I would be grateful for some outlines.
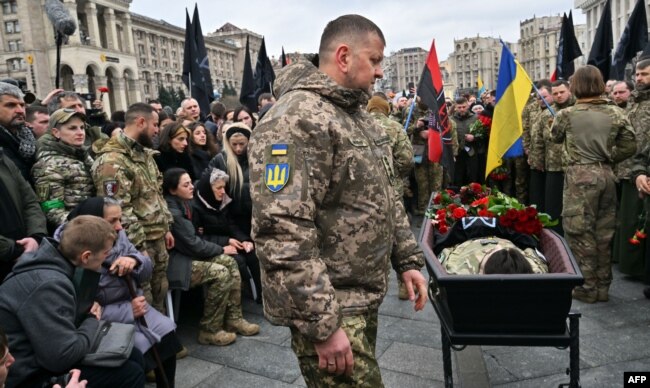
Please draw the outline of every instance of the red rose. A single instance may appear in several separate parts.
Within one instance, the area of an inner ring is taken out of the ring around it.
[[[511,227],[512,223],[512,219],[511,221],[507,216],[504,215],[499,217],[499,223],[503,226],[507,228]]]
[[[538,212],[535,208],[531,207],[528,207],[524,210],[526,210],[527,215],[531,218],[537,217],[538,213]]]
[[[475,194],[480,194],[482,191],[482,187],[480,184],[476,183],[472,183],[470,184],[470,188],[474,193]]]
[[[448,228],[447,225],[443,225],[445,224],[441,225],[440,225],[438,229],[439,229],[440,233],[444,234],[448,232]]]
[[[641,242],[637,239],[634,237],[628,240],[629,243],[633,245],[639,245]]]
[[[443,220],[447,217],[446,216],[447,213],[445,209],[441,209],[436,212],[436,218],[439,220]]]
[[[480,209],[478,212],[478,216],[483,217],[493,217],[495,216],[494,213],[493,213],[486,209]]]
[[[454,209],[452,214],[453,218],[458,219],[465,217],[467,214],[466,210],[462,207],[460,207],[455,209]]]
[[[511,221],[515,222],[518,218],[517,210],[513,209],[508,209],[505,214],[505,217]]]
[[[514,226],[515,231],[519,233],[525,233],[525,229],[524,225],[519,223],[515,223]]]
[[[442,197],[440,193],[439,193],[434,197],[434,201],[433,199],[434,204],[440,204]]]
[[[452,190],[448,189],[446,191],[450,196],[454,196],[455,194],[456,193]]]
[[[448,211],[453,212],[457,207],[458,209],[458,205],[453,203],[447,206],[447,210],[450,210]]]
[[[640,240],[645,239],[647,236],[647,234],[642,231],[638,230],[635,233],[635,237]]]
[[[528,216],[525,211],[519,211],[517,217],[517,221],[520,223],[525,223],[527,220],[528,222]]]
[[[110,91],[108,87],[99,87],[98,90],[100,93],[109,93],[109,91]]]
[[[535,234],[535,230],[536,228],[534,223],[530,222],[526,224],[525,225],[524,227],[525,233],[530,235]]]

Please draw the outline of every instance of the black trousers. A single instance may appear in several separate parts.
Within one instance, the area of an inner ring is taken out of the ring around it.
[[[547,171],[545,174],[545,212],[549,214],[553,219],[559,221],[557,225],[550,228],[563,236],[562,220],[561,217],[563,205],[564,172],[560,171],[557,172],[553,171]]]
[[[545,184],[546,186],[545,172],[538,170],[530,168],[530,175],[529,198],[530,205],[537,205],[537,210],[541,212],[546,212],[545,201]]]

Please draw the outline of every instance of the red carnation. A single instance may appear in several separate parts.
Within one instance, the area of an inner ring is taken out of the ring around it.
[[[434,197],[434,201],[433,199],[434,204],[440,204],[442,197],[440,193],[439,193]]]
[[[634,237],[628,240],[629,243],[633,245],[639,245],[641,242],[637,239]]]
[[[643,228],[642,230],[637,230],[635,233],[635,237],[640,240],[645,239],[647,236],[646,232],[645,234]]]
[[[446,189],[446,191],[450,196],[454,196],[455,194],[455,192],[454,191],[450,189]]]
[[[109,93],[110,91],[108,87],[99,87],[98,90],[101,93]]]
[[[453,218],[458,219],[465,217],[467,214],[466,210],[462,207],[460,207],[455,209],[454,209],[452,214]]]
[[[475,193],[473,194],[478,194],[482,192],[482,187],[480,184],[476,183],[471,183],[470,185],[470,189]]]
[[[493,213],[486,209],[480,209],[478,212],[478,216],[483,217],[493,217],[495,216],[494,213]]]
[[[489,198],[487,197],[483,197],[483,198],[475,200],[475,201],[471,203],[471,206],[474,207],[478,207],[482,205],[487,205],[489,201]]]
[[[449,205],[448,204],[447,209],[451,212],[453,212],[457,207],[458,209],[458,205],[453,203]]]
[[[441,225],[440,225],[438,229],[439,229],[440,233],[444,234],[448,232],[448,228],[447,225],[443,224]]]

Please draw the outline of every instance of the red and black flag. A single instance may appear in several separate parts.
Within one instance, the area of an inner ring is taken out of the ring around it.
[[[444,168],[448,169],[449,175],[453,178],[453,152],[451,146],[451,127],[449,121],[443,86],[443,82],[435,47],[435,40],[434,38],[425,64],[417,91],[417,94],[421,100],[429,109],[432,112],[429,120],[428,139],[428,157],[431,162],[440,162]]]
[[[568,18],[566,14],[563,14],[562,23],[559,41],[556,63],[556,69],[551,78],[552,80],[561,79],[567,80],[575,72],[574,60],[582,55],[582,53],[576,37],[573,22],[572,13],[570,12]]]
[[[611,0],[607,0],[604,6],[589,55],[588,64],[597,67],[600,71],[605,81],[609,79],[609,75],[611,70],[612,59],[613,39],[611,7]]]
[[[625,70],[626,65],[636,56],[638,52],[644,49],[648,41],[648,25],[645,6],[646,0],[638,0],[632,12],[617,46],[613,60],[609,79],[620,80],[624,80]]]
[[[243,70],[243,74],[240,92],[240,96],[239,100],[241,104],[249,108],[251,111],[256,112],[258,108],[257,99],[255,95],[256,90],[254,76],[253,78],[253,73],[249,48],[249,37],[247,36],[245,55]]]

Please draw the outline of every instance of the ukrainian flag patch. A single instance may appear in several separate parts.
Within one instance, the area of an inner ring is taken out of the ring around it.
[[[286,144],[273,144],[271,147],[271,155],[274,156],[286,156],[288,151],[288,145]]]
[[[279,191],[284,188],[289,179],[289,175],[290,167],[289,163],[280,163],[276,164],[266,164],[265,173],[265,185],[271,192],[275,193]],[[285,151],[286,154],[286,148]]]

